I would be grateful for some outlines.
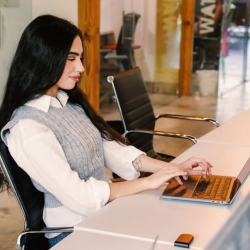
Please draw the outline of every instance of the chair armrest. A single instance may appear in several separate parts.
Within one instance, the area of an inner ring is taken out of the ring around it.
[[[190,116],[182,115],[166,114],[161,114],[157,116],[156,115],[156,119],[165,118],[171,118],[187,120],[200,121],[209,122],[213,123],[216,127],[219,127],[220,126],[219,121],[218,123],[215,119],[211,118],[203,117]]]
[[[72,232],[74,231],[74,227],[68,227],[50,228],[45,227],[40,230],[36,230],[28,229],[25,230],[20,233],[17,239],[16,248],[18,249],[22,248],[25,244],[25,238],[22,236],[25,236],[27,234],[46,233],[59,233],[68,232]]]
[[[139,133],[155,135],[170,137],[172,137],[186,139],[190,140],[195,144],[197,143],[197,139],[194,137],[193,136],[184,134],[176,133],[169,132],[157,131],[145,129],[135,129],[137,130],[133,130],[127,131],[122,135],[125,136],[130,133]]]
[[[112,52],[112,50],[110,49],[100,49],[100,54],[105,55]]]
[[[108,60],[110,59],[115,60],[122,60],[120,61],[127,59],[128,58],[127,55],[118,55],[115,53],[110,53],[105,56],[103,57]]]

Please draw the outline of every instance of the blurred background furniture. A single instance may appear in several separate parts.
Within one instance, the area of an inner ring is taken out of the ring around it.
[[[106,79],[110,75],[116,74],[136,67],[136,64],[134,56],[134,49],[140,48],[140,46],[133,45],[135,30],[138,21],[141,16],[133,12],[134,13],[123,14],[123,24],[121,28],[117,44],[115,44],[115,40],[114,33],[112,32],[101,35],[101,40],[100,63],[100,105],[105,99],[109,99],[110,103],[112,100],[113,92],[112,87],[108,84]]]
[[[193,73],[197,70],[207,69],[214,70],[219,70],[219,66],[220,48],[220,38],[206,37],[194,37],[193,61]]]

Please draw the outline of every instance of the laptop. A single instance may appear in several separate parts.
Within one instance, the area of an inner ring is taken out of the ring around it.
[[[183,180],[183,185],[180,185],[174,178],[164,191],[162,195],[162,198],[170,200],[177,200],[197,202],[215,203],[223,205],[228,205],[232,203],[240,189],[248,177],[250,173],[250,158],[249,158],[237,178],[228,176],[209,175],[205,178],[202,176],[189,176],[187,181]]]

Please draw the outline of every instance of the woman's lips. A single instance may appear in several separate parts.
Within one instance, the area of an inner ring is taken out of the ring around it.
[[[70,76],[69,79],[70,77],[73,81],[78,82],[79,78],[80,77],[74,76]]]

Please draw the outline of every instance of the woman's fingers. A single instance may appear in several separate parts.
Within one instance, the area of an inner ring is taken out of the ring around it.
[[[167,166],[169,167],[165,167],[156,172],[152,175],[148,177],[145,178],[147,178],[151,181],[149,182],[151,190],[152,189],[159,188],[160,186],[168,181],[174,177],[185,176],[187,175],[187,172],[184,171],[178,167],[171,167]],[[182,180],[181,182],[180,178],[177,178],[178,183],[181,185],[182,185]]]
[[[202,162],[198,165],[201,166],[202,170],[201,171],[201,176],[202,174],[205,179],[208,172],[209,174],[209,167]]]
[[[183,178],[184,180],[188,180],[188,174],[186,175],[184,175]]]
[[[177,182],[181,185],[183,185],[183,183],[180,177],[178,176],[173,177],[175,178]],[[184,180],[187,180],[188,178],[188,171],[187,174],[182,176]]]
[[[188,176],[191,175],[203,175],[205,179],[207,174],[211,175],[212,174],[212,170],[211,169],[213,166],[208,162],[205,159],[201,158],[192,157],[182,163],[178,165],[181,169],[188,172]],[[197,171],[193,170],[198,167],[202,168],[200,169],[202,170],[195,170]]]
[[[185,175],[186,177],[188,173],[181,170],[176,170],[178,171],[172,171],[167,174],[170,175],[172,180],[173,176],[177,181],[178,183],[182,185],[183,184],[179,176],[183,176],[183,179]]]
[[[175,176],[174,178],[175,178],[177,182],[181,185],[183,185],[183,183],[180,178],[179,176]]]
[[[187,171],[189,176],[196,175],[204,175],[202,176],[206,175],[207,172],[206,172],[202,170],[189,170]]]
[[[208,162],[207,162],[209,166],[209,174],[213,175],[212,174],[212,170],[210,169],[214,167]]]
[[[175,177],[178,183],[182,185],[183,184],[180,178],[178,177],[181,176],[186,176],[187,174],[188,173],[180,169],[175,167],[176,168],[165,168],[162,174],[164,176],[165,182]]]
[[[192,159],[191,157],[192,164],[191,162],[192,168],[194,168],[199,166],[201,167],[203,172],[205,172],[204,177],[206,177],[206,173],[211,174],[212,174],[211,168],[214,167],[211,164],[204,159],[200,158],[197,158],[193,157]]]

